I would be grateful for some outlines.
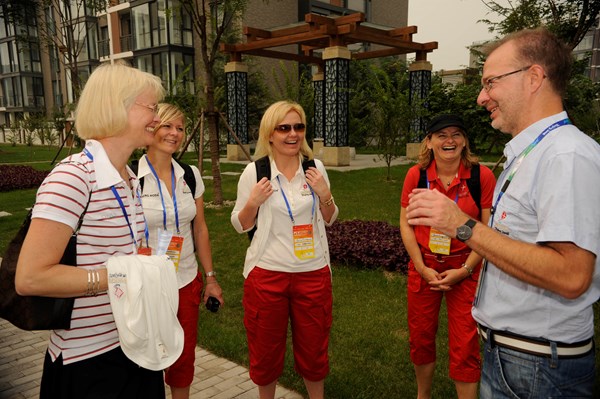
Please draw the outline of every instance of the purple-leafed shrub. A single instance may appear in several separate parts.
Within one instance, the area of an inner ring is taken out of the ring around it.
[[[349,221],[337,221],[331,226],[326,228],[332,264],[342,264],[370,269],[382,268],[387,271],[401,272],[406,274],[409,257],[401,240],[399,227],[393,226],[385,222],[377,221],[347,220]]]
[[[40,187],[39,186],[42,182],[49,172],[36,170],[30,166],[18,165],[0,165],[0,192]]]

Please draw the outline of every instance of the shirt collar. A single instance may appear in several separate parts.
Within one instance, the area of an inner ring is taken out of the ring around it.
[[[465,167],[465,166],[461,159],[459,166],[458,173],[458,178],[461,180],[469,179],[471,176],[471,169]],[[437,176],[436,166],[436,162],[435,157],[427,168],[427,178],[430,182],[436,180]]]
[[[506,158],[505,166],[510,165],[512,161],[522,153],[545,129],[554,123],[562,120],[568,117],[566,112],[564,111],[542,119],[534,123],[526,128],[509,141],[506,145],[504,150],[504,154]]]
[[[147,156],[145,153],[138,162],[138,170],[137,175],[138,179],[139,179],[148,175],[152,175],[152,173],[148,163]],[[172,158],[171,161],[175,174],[176,180],[179,180],[185,173],[183,168]]]
[[[98,189],[102,189],[124,183],[122,178],[119,173],[111,162],[106,153],[104,148],[100,142],[96,140],[86,140],[86,148],[93,156],[94,167],[96,174],[96,180]],[[128,169],[129,176],[134,176],[132,172]]]
[[[271,179],[275,178],[279,175],[283,175],[283,173],[278,170],[276,164],[274,160],[274,158],[270,157],[270,164],[272,173],[271,174]],[[299,174],[303,174],[302,163],[302,159],[300,155],[298,168],[295,174],[296,177]]]

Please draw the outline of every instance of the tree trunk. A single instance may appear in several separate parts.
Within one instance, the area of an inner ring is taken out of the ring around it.
[[[205,91],[207,106],[206,111],[209,133],[209,147],[212,167],[211,168],[213,180],[213,203],[216,205],[223,205],[223,197],[221,180],[220,165],[219,140],[218,123],[219,116],[215,109],[212,69],[210,68],[206,68],[205,77]]]

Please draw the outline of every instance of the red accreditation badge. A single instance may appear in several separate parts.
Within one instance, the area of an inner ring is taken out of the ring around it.
[[[294,252],[297,258],[302,260],[305,259],[310,259],[315,258],[314,247],[313,224],[306,224],[304,225],[293,225],[293,234]]]
[[[180,261],[183,244],[184,239],[183,236],[173,235],[170,242],[168,247],[166,253],[175,266],[176,271],[178,271],[179,261]]]
[[[152,255],[152,249],[149,247],[139,247],[138,250],[138,254],[141,255],[149,256]]]

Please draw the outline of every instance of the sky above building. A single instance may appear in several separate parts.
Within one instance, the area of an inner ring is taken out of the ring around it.
[[[479,0],[409,0],[408,25],[417,25],[418,33],[412,36],[415,42],[423,42],[438,41],[438,49],[428,54],[427,58],[433,65],[433,71],[460,69],[469,65],[469,52],[467,47],[473,43],[493,38],[494,34],[488,32],[488,25],[477,21],[485,18],[497,21],[499,17],[495,14],[490,13],[486,6]]]

